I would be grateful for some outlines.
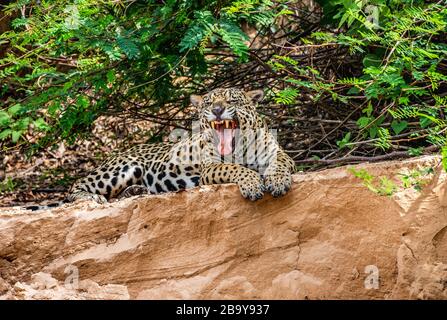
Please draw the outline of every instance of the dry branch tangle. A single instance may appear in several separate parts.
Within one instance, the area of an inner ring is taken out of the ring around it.
[[[0,297],[10,299],[93,299],[216,298],[323,299],[447,298],[447,210],[446,175],[439,171],[422,193],[403,191],[390,198],[377,196],[368,190],[343,167],[304,175],[295,175],[293,190],[282,199],[265,198],[255,203],[243,200],[234,185],[214,186],[173,194],[128,199],[103,206],[85,202],[36,214],[17,210],[0,212]],[[417,160],[365,165],[371,173],[391,176],[403,169],[437,164],[438,158],[425,157]],[[379,271],[379,288],[367,290],[363,282],[368,275],[364,271],[367,265],[376,265]],[[75,266],[79,272],[78,288],[72,288],[64,284],[74,269],[66,266]]]

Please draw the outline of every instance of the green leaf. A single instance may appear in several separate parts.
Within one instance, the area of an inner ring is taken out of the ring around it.
[[[356,95],[360,93],[360,89],[356,87],[352,87],[348,90],[347,94],[350,95]]]
[[[20,138],[22,134],[22,132],[20,131],[12,131],[11,136],[11,141],[14,143],[16,143]]]
[[[361,117],[356,121],[358,122],[356,122],[359,127],[362,128],[366,127],[370,123],[372,119],[368,117]]]
[[[118,45],[120,48],[125,54],[129,59],[133,59],[139,56],[140,52],[136,44],[131,39],[119,36],[116,40]]]
[[[294,103],[297,96],[298,96],[299,92],[297,89],[289,87],[277,93],[275,99],[276,103],[285,104],[285,105],[289,105]]]
[[[371,102],[372,101],[369,101],[367,107],[362,110],[362,113],[366,113],[367,116],[370,117],[372,113],[373,109]]]
[[[369,130],[369,135],[371,139],[374,139],[377,135],[378,131],[378,127],[376,126],[372,126]]]
[[[409,97],[403,96],[404,97],[400,97],[398,101],[399,101],[399,105],[408,105],[410,100],[409,101]]]
[[[348,18],[349,16],[349,12],[345,12],[341,18],[338,25],[338,28],[342,28],[341,27],[345,22]]]
[[[82,109],[86,109],[89,105],[89,101],[87,97],[82,95],[78,97],[76,105]]]
[[[8,113],[4,111],[0,111],[0,128],[3,127],[7,126],[10,122],[11,118]]]
[[[37,118],[33,123],[36,128],[42,131],[46,131],[50,129],[50,128],[43,118]]]
[[[374,178],[369,172],[364,169],[362,169],[356,170],[356,169],[352,167],[347,169],[349,170],[354,176],[363,180],[364,182],[371,183],[373,182]]]
[[[109,83],[113,83],[114,82],[116,78],[115,71],[113,70],[109,70],[106,75],[107,79],[107,80]]]
[[[60,103],[56,101],[52,101],[49,106],[48,109],[49,114],[53,116],[55,115],[57,111],[61,108],[61,104]]]
[[[378,67],[381,65],[382,61],[383,60],[374,54],[367,54],[363,59],[363,64],[365,67],[369,67],[373,66],[374,67]]]
[[[24,109],[22,105],[20,104],[16,104],[14,105],[8,109],[8,113],[13,116],[17,115],[18,114]]]
[[[380,182],[380,194],[390,196],[396,191],[397,187],[393,181],[388,178],[384,176],[379,178]]]
[[[11,134],[12,130],[11,129],[7,129],[0,132],[0,140],[4,140]]]
[[[445,171],[447,171],[447,146],[443,146],[441,149],[442,161],[442,165]]]
[[[14,129],[18,131],[26,131],[28,128],[29,124],[32,118],[26,117],[17,121],[12,127]]]
[[[419,147],[415,148],[410,147],[408,150],[408,154],[411,156],[417,156],[421,155],[424,150],[424,148],[423,147]]]
[[[336,143],[340,149],[344,148],[349,142],[351,137],[351,132],[347,132],[349,133],[346,133],[342,140],[340,140],[336,141]]]
[[[182,52],[195,48],[205,41],[209,37],[215,32],[217,20],[216,20],[213,15],[210,11],[204,10],[206,11],[197,11],[194,13],[195,19],[190,25],[188,29],[185,34],[181,40],[179,45],[180,49],[179,51]]]
[[[404,121],[393,120],[391,124],[391,127],[396,135],[397,135],[408,127],[408,122]]]
[[[413,77],[415,80],[419,80],[419,81],[424,79],[424,73],[420,71],[415,70],[415,71],[412,72]]]
[[[245,42],[248,40],[248,36],[241,30],[239,26],[229,21],[225,21],[220,23],[220,28],[218,32],[221,36],[223,41],[229,45],[233,52],[244,60],[246,60],[247,55],[248,51],[248,48]]]
[[[28,23],[28,19],[26,18],[16,18],[11,22],[11,26],[15,29],[16,29],[20,27],[25,27]]]
[[[430,124],[434,123],[433,122],[430,118],[425,116],[421,116],[419,120],[419,121],[421,128],[427,128]]]

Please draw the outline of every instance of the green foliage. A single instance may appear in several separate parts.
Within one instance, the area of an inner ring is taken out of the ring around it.
[[[17,181],[11,178],[12,177],[7,177],[5,180],[0,182],[0,194],[5,193],[12,192],[17,188],[20,183],[20,181]]]
[[[276,95],[275,101],[278,103],[284,104],[286,105],[295,103],[295,99],[296,99],[299,93],[299,92],[297,89],[293,88],[287,88],[283,90],[278,92]]]
[[[399,174],[401,179],[403,188],[413,188],[417,191],[422,191],[423,186],[427,185],[431,179],[429,179],[434,173],[434,169],[431,167],[424,168],[414,169],[408,172]]]
[[[412,188],[421,193],[423,187],[429,183],[434,174],[434,169],[431,167],[422,167],[398,173],[395,180],[400,181],[398,185],[392,180],[385,176],[381,176],[377,177],[369,173],[367,170],[363,169],[356,170],[355,168],[349,168],[348,171],[352,173],[356,177],[362,180],[363,184],[371,191],[377,194],[382,195],[390,196],[399,191]]]
[[[71,143],[88,135],[93,121],[101,115],[122,112],[135,102],[147,106],[144,110],[132,110],[142,117],[154,115],[171,102],[184,99],[193,92],[203,90],[208,68],[210,48],[218,47],[219,53],[223,52],[242,62],[249,60],[248,37],[242,29],[243,23],[262,28],[267,28],[274,24],[277,17],[288,13],[285,7],[269,0],[211,1],[170,0],[162,2],[153,0],[121,1],[53,0],[38,1],[12,1],[1,9],[4,13],[13,17],[10,30],[0,35],[0,43],[5,45],[4,54],[0,54],[0,142],[4,148],[20,144],[31,145],[35,149],[49,146],[61,139]],[[191,86],[180,86],[175,80],[186,76]],[[30,142],[25,139],[25,134],[32,138]]]
[[[89,1],[47,0],[38,2],[22,0],[11,2],[3,7],[3,12],[12,18],[10,29],[0,35],[0,142],[3,150],[20,146],[30,147],[31,151],[48,147],[61,140],[72,143],[88,136],[95,120],[102,115],[123,115],[139,119],[159,121],[163,130],[170,126],[161,120],[173,117],[186,109],[190,93],[202,93],[214,88],[213,84],[259,87],[268,83],[268,97],[284,107],[272,114],[285,117],[290,127],[299,128],[294,121],[304,109],[316,108],[319,115],[336,115],[336,120],[321,129],[324,138],[316,140],[312,134],[304,134],[316,149],[327,148],[316,156],[324,160],[345,155],[376,155],[401,150],[411,155],[419,155],[432,145],[443,147],[443,156],[447,158],[447,123],[445,117],[447,110],[447,47],[446,43],[447,9],[443,3],[417,0],[369,1],[345,0],[317,1],[324,10],[320,21],[309,21],[293,1],[278,0],[192,1],[183,0]],[[147,141],[162,141],[162,136],[156,131]],[[302,154],[311,157],[315,155],[309,150]],[[283,136],[296,137],[301,135],[287,133]],[[323,118],[312,115],[312,122]],[[338,59],[340,68],[331,65]],[[256,29],[256,36],[247,34]],[[237,73],[239,65],[244,72]]]
[[[348,145],[351,138],[351,132],[347,132],[349,133],[346,133],[342,140],[337,141],[337,146],[341,149]]]
[[[318,1],[324,9],[324,22],[331,27],[330,31],[319,30],[300,41],[306,45],[297,47],[298,52],[304,48],[329,48],[336,47],[347,50],[348,55],[361,64],[353,76],[345,77],[328,76],[322,73],[325,69],[304,66],[293,59],[291,54],[274,57],[270,64],[276,71],[284,75],[284,81],[288,86],[278,93],[277,101],[288,105],[292,100],[281,100],[285,92],[298,92],[311,94],[315,101],[328,101],[328,97],[342,108],[357,108],[356,117],[357,130],[347,129],[341,139],[336,142],[340,150],[348,146],[368,146],[370,152],[388,152],[399,148],[403,143],[408,145],[409,154],[417,155],[428,145],[446,146],[447,122],[445,116],[447,105],[445,93],[447,89],[447,48],[445,35],[447,30],[447,7],[440,2],[416,1],[387,1],[379,0],[365,1],[343,0],[332,0],[328,1]]]
[[[442,163],[444,170],[446,170],[447,172],[447,146],[443,146],[441,150],[442,159]]]
[[[384,195],[389,196],[393,195],[397,190],[397,187],[395,183],[387,177],[383,176],[377,178],[369,173],[364,169],[356,170],[352,168],[347,169],[356,177],[362,180],[364,185],[371,191],[380,195]]]

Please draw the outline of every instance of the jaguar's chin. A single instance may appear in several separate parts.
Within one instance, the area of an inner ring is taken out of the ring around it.
[[[234,148],[235,144],[235,137],[236,131],[238,127],[238,122],[235,120],[215,120],[210,122],[211,128],[215,130],[217,134],[218,140],[217,147],[216,145],[218,151],[221,156],[225,156],[233,153]]]

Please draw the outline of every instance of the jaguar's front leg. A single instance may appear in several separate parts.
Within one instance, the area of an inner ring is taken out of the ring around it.
[[[258,172],[252,170],[237,164],[210,164],[202,168],[201,175],[201,184],[204,185],[230,183],[234,183],[238,184],[241,194],[245,198],[255,201],[262,198],[264,189],[262,179]]]
[[[280,149],[277,154],[276,158],[270,163],[263,174],[264,178],[264,183],[266,191],[270,192],[273,197],[279,197],[284,195],[290,190],[292,183],[292,174],[295,170],[295,166],[293,161],[284,151]]]

